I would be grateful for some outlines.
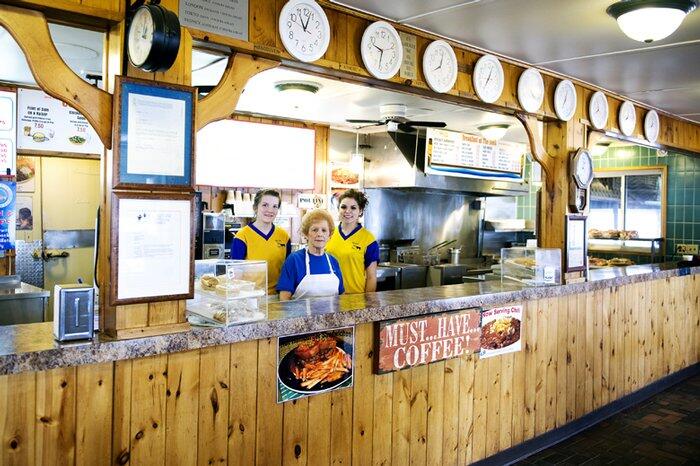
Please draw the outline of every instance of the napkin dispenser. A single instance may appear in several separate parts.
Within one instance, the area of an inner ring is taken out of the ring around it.
[[[61,341],[88,339],[93,338],[94,324],[94,287],[83,284],[65,284],[63,285],[55,285],[54,290],[54,336],[56,340]]]

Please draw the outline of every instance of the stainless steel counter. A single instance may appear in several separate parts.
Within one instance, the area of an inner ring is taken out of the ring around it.
[[[23,282],[18,275],[0,277],[0,325],[10,325],[41,322],[44,321],[47,302],[51,292]]]

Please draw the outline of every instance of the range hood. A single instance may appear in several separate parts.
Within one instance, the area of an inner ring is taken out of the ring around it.
[[[526,182],[495,181],[425,173],[425,129],[420,129],[415,132],[409,133],[391,129],[385,132],[372,133],[369,139],[370,143],[365,146],[362,151],[367,161],[365,172],[365,188],[388,188],[433,190],[457,192],[480,196],[519,196],[529,193],[529,186]]]

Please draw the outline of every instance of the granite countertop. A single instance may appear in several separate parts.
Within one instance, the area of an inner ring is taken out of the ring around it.
[[[237,342],[333,328],[384,320],[481,306],[486,307],[591,291],[608,287],[681,275],[700,273],[700,267],[679,269],[675,264],[657,264],[591,270],[589,280],[585,282],[547,287],[527,287],[511,281],[494,281],[392,291],[287,302],[270,302],[268,320],[224,328],[205,328],[193,327],[187,332],[117,341],[98,335],[93,342],[59,343],[52,338],[52,323],[42,323],[0,327],[0,375],[145,357]]]

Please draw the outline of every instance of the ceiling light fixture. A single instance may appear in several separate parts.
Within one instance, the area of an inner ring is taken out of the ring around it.
[[[274,87],[278,92],[282,92],[286,95],[304,96],[304,97],[315,94],[323,87],[318,83],[311,81],[283,81],[275,84]]]
[[[604,155],[610,146],[612,142],[601,142],[594,145],[590,153],[594,156],[600,156]]]
[[[687,14],[697,8],[698,0],[623,0],[610,5],[606,10],[607,14],[616,19],[621,30],[629,37],[635,40],[648,43],[662,39],[672,34],[680,25]]]
[[[499,140],[503,138],[507,132],[510,126],[509,124],[489,124],[476,127],[484,138],[490,140],[495,141]]]

